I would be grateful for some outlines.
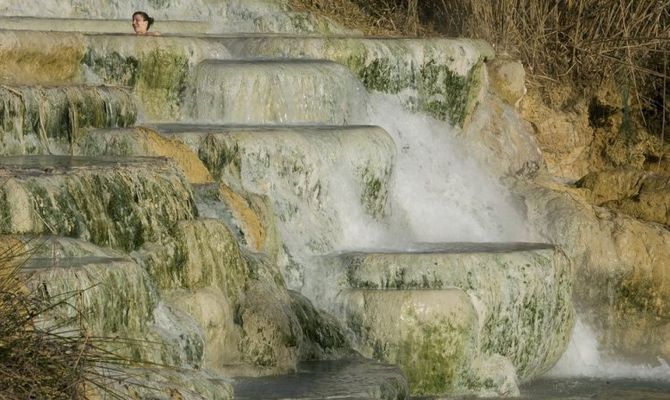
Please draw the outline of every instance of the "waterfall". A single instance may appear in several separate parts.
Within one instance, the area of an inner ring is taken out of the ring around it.
[[[321,246],[320,251],[329,250],[334,252],[378,249],[413,250],[419,242],[524,242],[538,239],[513,201],[508,190],[488,171],[478,163],[477,154],[470,154],[466,143],[458,138],[459,130],[446,122],[437,120],[425,114],[407,111],[397,96],[378,94],[369,95],[366,118],[362,122],[383,127],[395,141],[395,156],[388,191],[390,198],[381,219],[371,217],[359,200],[361,194],[358,185],[353,181],[355,174],[342,172],[347,168],[342,168],[329,175],[330,192],[337,191],[337,201],[331,204],[336,209],[330,215],[336,222],[327,227],[321,226],[311,236],[331,241],[328,246]],[[289,237],[285,242],[296,244],[291,249],[298,263],[313,266],[306,270],[296,286],[326,308],[337,295],[338,288],[327,283],[339,281],[341,272],[328,265],[322,266],[308,257],[319,252],[305,252],[304,239],[294,240]],[[293,232],[306,232],[289,224],[284,231],[285,235],[292,236]],[[324,238],[324,232],[335,227],[339,230]],[[310,214],[326,212],[315,208]]]
[[[459,130],[446,122],[437,120],[425,114],[411,113],[404,109],[398,100],[388,95],[373,95],[369,104],[369,123],[383,127],[393,137],[398,151],[393,188],[395,208],[403,211],[406,216],[406,225],[398,228],[405,233],[409,229],[413,234],[412,240],[416,242],[500,242],[529,241],[538,239],[529,229],[527,222],[513,201],[508,190],[492,174],[481,166],[472,148],[459,138]]]
[[[670,365],[663,359],[659,357],[656,363],[640,363],[636,364],[629,361],[621,361],[603,354],[599,349],[596,333],[593,329],[581,319],[577,318],[567,350],[557,364],[549,371],[548,376],[561,378],[574,377],[606,378],[611,379],[621,378],[670,381]]]
[[[294,370],[300,360],[341,356],[350,351],[404,368],[414,395],[470,394],[515,395],[522,384],[544,372],[558,360],[567,343],[574,316],[571,295],[574,270],[563,249],[545,242],[530,226],[528,206],[500,180],[504,176],[526,177],[522,167],[541,169],[542,156],[513,106],[496,97],[487,79],[487,63],[495,54],[486,44],[466,39],[389,39],[330,36],[287,35],[315,31],[314,19],[300,19],[271,0],[187,1],[93,2],[47,0],[34,14],[14,0],[9,0],[0,13],[23,13],[33,17],[65,16],[61,26],[81,17],[112,18],[90,33],[51,34],[6,30],[1,35],[17,43],[1,67],[24,79],[0,90],[6,99],[2,153],[66,153],[95,157],[81,165],[58,166],[71,158],[29,157],[28,167],[6,156],[0,164],[12,177],[0,195],[0,212],[15,224],[8,233],[67,235],[83,243],[113,248],[156,292],[133,332],[152,335],[174,351],[155,354],[155,359],[174,359],[174,365],[229,370],[237,374],[278,374]],[[637,376],[632,367],[609,361],[601,354],[578,349],[577,343],[596,350],[594,334],[578,322],[570,350],[554,373],[584,365],[582,375],[595,376],[603,369],[620,370],[619,376]],[[180,18],[159,36],[141,37],[115,30],[136,6],[159,18]],[[225,30],[274,31],[281,34],[211,35]],[[25,54],[38,54],[37,65],[52,64],[54,70],[33,69]],[[656,377],[668,372],[668,365],[639,367]],[[123,288],[128,278],[113,274],[102,277]],[[42,17],[23,21],[32,27],[49,25]],[[32,88],[32,80],[57,85]],[[62,49],[72,49],[65,60]]]

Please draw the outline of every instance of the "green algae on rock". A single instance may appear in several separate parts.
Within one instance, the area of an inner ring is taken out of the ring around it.
[[[381,172],[381,176],[377,176],[374,171],[375,169],[366,167],[363,171],[362,176],[364,187],[361,194],[361,202],[369,214],[379,219],[383,218],[388,209],[389,199],[389,189],[388,185],[390,181],[391,171],[391,167]]]
[[[79,78],[85,82],[94,82],[131,87],[143,106],[144,118],[157,121],[178,119],[185,115],[183,108],[187,85],[195,65],[204,59],[219,59],[228,57],[227,50],[215,42],[197,38],[173,37],[124,37],[112,35],[86,35],[86,52],[81,62],[83,72]]]
[[[0,154],[8,155],[29,154],[68,154],[87,128],[124,127],[134,124],[137,115],[136,104],[129,90],[119,87],[71,85],[58,87],[41,86],[0,86]]]
[[[237,304],[239,298],[247,286],[251,273],[247,264],[234,237],[222,221],[201,219],[176,222],[170,233],[172,239],[160,247],[150,244],[137,253],[160,288],[182,288],[195,289],[209,287],[216,287],[222,290],[227,299],[233,304]]]
[[[513,368],[481,368],[491,366],[488,356],[479,353],[477,349],[477,335],[478,315],[468,295],[460,289],[430,290],[395,290],[387,291],[363,289],[353,289],[343,293],[347,326],[356,336],[354,347],[367,357],[398,364],[406,375],[412,395],[431,395],[481,393],[504,395],[518,395]]]
[[[483,81],[483,62],[494,57],[494,51],[484,42],[465,39],[418,39],[315,37],[289,38],[285,37],[265,38],[241,37],[234,40],[223,38],[219,39],[233,54],[244,57],[258,56],[292,58],[323,59],[334,61],[347,66],[363,83],[368,90],[399,95],[410,109],[424,111],[439,119],[448,119],[455,125],[462,126],[473,108]]]
[[[2,160],[3,174],[11,185],[3,187],[4,192],[12,191],[12,197],[21,194],[27,200],[24,204],[2,203],[3,214],[9,216],[10,223],[4,226],[4,233],[48,233],[85,239],[96,244],[131,251],[146,242],[161,241],[167,238],[174,223],[184,219],[193,219],[197,212],[193,203],[192,194],[183,177],[168,161],[159,159],[137,159],[94,161],[78,158],[52,156],[48,157],[6,158]]]

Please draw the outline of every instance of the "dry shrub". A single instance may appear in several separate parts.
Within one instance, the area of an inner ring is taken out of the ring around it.
[[[604,82],[613,82],[620,88],[624,107],[651,131],[663,135],[667,121],[668,54],[670,50],[670,2],[649,0],[572,0],[560,1],[538,0],[502,0],[494,1],[472,0],[435,0],[430,11],[424,9],[424,18],[433,23],[444,33],[481,38],[495,44],[499,52],[506,52],[522,60],[529,70],[532,84],[551,86],[551,82],[575,88],[585,97]]]
[[[22,266],[29,257],[22,242],[16,240],[8,242],[3,238],[5,244],[0,246],[0,395],[0,399],[86,399],[92,390],[108,393],[112,398],[121,398],[109,388],[112,379],[118,380],[122,375],[114,373],[122,360],[102,349],[100,340],[88,337],[72,326],[77,326],[76,321],[66,321],[61,325],[48,324],[44,317],[56,307],[70,306],[68,302],[76,293],[62,295],[48,298],[37,291],[29,291],[25,284],[26,276],[21,273]]]
[[[425,25],[421,24],[418,14],[418,0],[403,0],[399,2],[384,0],[289,0],[290,7],[297,11],[306,11],[328,17],[351,29],[357,30],[367,35],[386,36],[412,36],[430,34],[430,29]]]

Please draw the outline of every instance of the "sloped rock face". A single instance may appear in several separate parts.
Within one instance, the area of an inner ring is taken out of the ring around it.
[[[576,183],[577,187],[590,189],[589,198],[592,203],[596,205],[619,211],[632,217],[649,222],[653,222],[670,226],[670,177],[632,169],[619,169],[590,173]]]
[[[520,103],[519,112],[533,127],[534,136],[543,152],[550,173],[570,181],[575,181],[592,172],[621,168],[634,168],[668,175],[668,154],[670,147],[660,141],[660,131],[654,135],[633,124],[624,105],[625,90],[610,82],[603,82],[596,93],[584,95],[574,93],[571,89],[557,87],[544,89],[532,88]]]
[[[517,192],[525,198],[529,217],[549,240],[561,244],[574,264],[575,272],[575,297],[587,320],[599,333],[599,343],[603,350],[618,354],[654,359],[658,356],[669,357],[670,326],[667,322],[669,293],[668,274],[670,255],[670,231],[662,225],[646,223],[601,207],[593,206],[585,199],[583,190],[571,188],[546,181],[543,185],[519,185]]]

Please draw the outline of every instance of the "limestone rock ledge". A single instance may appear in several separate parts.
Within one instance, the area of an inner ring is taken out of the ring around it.
[[[336,302],[342,304],[339,314],[353,334],[354,347],[367,357],[398,364],[407,375],[411,391],[414,395],[433,395],[475,393],[508,396],[518,394],[518,384],[527,381],[549,369],[558,359],[567,345],[573,324],[574,312],[571,300],[572,276],[571,264],[561,250],[550,245],[529,243],[449,243],[445,244],[423,244],[410,251],[379,251],[346,253],[325,257],[333,268],[342,269],[346,287],[338,296]]]
[[[84,239],[99,245],[130,251],[147,242],[158,242],[167,238],[175,221],[193,219],[197,213],[192,198],[192,193],[183,176],[168,160],[158,158],[110,159],[101,158],[94,160],[76,157],[42,156],[24,157],[6,157],[0,160],[0,178],[4,182],[0,199],[0,213],[5,221],[10,221],[2,229],[2,233],[13,234],[31,233],[36,234],[47,233]]]
[[[588,191],[560,184],[547,180],[541,180],[535,183],[516,184],[515,192],[525,200],[528,217],[548,240],[561,245],[574,264],[575,274],[575,299],[587,322],[600,334],[598,338],[601,349],[609,352],[656,360],[656,357],[670,358],[670,313],[668,301],[670,297],[670,231],[666,226],[637,220],[621,213],[590,204]]]

